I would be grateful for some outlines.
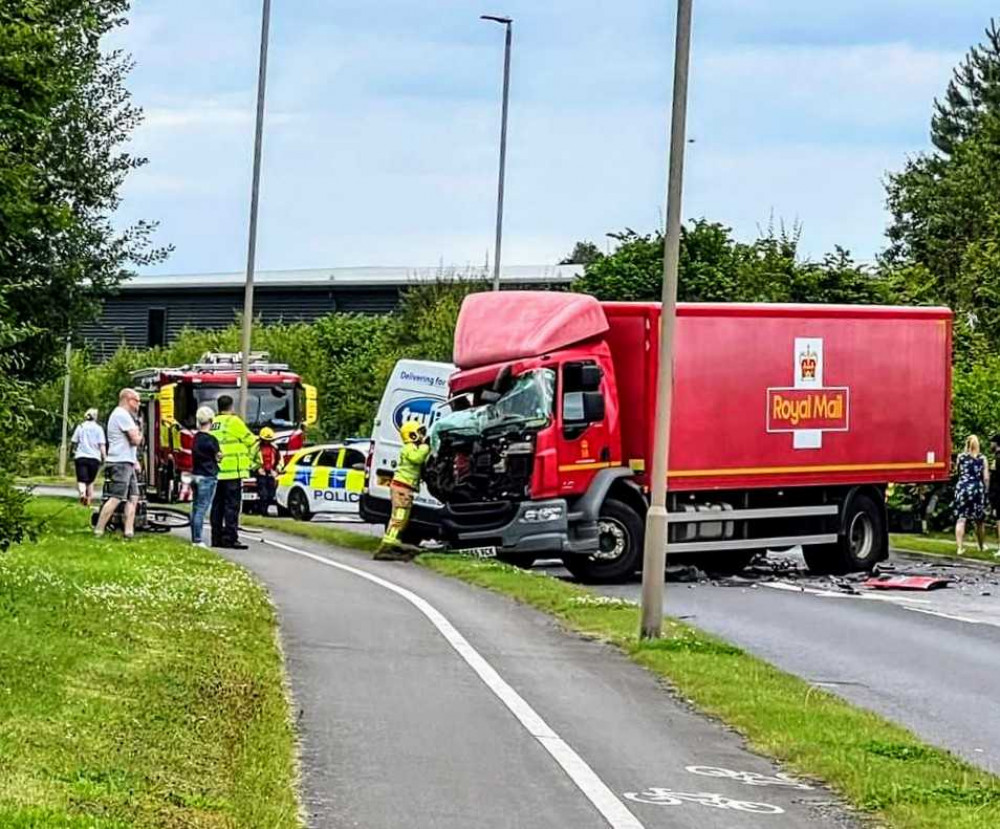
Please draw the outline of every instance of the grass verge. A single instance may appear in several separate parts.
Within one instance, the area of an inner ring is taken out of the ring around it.
[[[31,510],[45,522],[41,538],[0,553],[0,826],[16,829],[124,829],[128,827],[300,827],[296,787],[295,740],[287,701],[274,613],[263,591],[246,572],[208,552],[163,536],[140,536],[130,544],[117,537],[95,540],[89,532],[89,511],[63,499],[35,499]]]
[[[1000,561],[995,555],[997,551],[997,545],[993,537],[987,539],[987,551],[981,552],[977,549],[974,535],[969,535],[966,540],[964,557],[956,556],[956,542],[953,534],[939,533],[925,534],[890,534],[890,547],[901,551],[949,558],[959,560],[963,558],[984,561],[995,564]]]
[[[639,614],[635,606],[544,575],[492,562],[451,555],[422,555],[417,562],[435,571],[499,593],[553,615],[566,629],[612,643],[667,682],[697,708],[737,729],[754,749],[778,760],[795,773],[827,782],[852,805],[896,829],[981,829],[1000,825],[1000,779],[923,742],[907,730],[779,670],[736,647],[675,620],[665,619],[665,637],[655,643],[637,640]],[[366,551],[377,545],[377,539],[324,525],[254,518],[252,523],[287,533]]]
[[[348,530],[326,524],[317,524],[284,518],[276,518],[251,515],[242,515],[239,520],[242,526],[270,529],[292,535],[322,541],[342,547],[373,553],[378,546],[381,539],[366,534]]]

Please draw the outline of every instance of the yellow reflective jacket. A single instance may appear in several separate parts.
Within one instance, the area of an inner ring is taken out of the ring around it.
[[[419,444],[405,443],[402,447],[398,464],[393,479],[406,485],[415,490],[419,487],[421,476],[422,468],[430,453],[430,447],[426,444]]]
[[[222,458],[219,464],[218,480],[248,479],[251,475],[251,471],[259,465],[257,454],[257,439],[238,415],[229,413],[216,415],[211,427],[211,432],[219,442]]]

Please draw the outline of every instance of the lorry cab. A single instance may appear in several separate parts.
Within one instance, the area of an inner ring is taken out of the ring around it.
[[[367,523],[386,524],[390,518],[391,508],[389,485],[397,465],[401,447],[400,429],[405,422],[415,420],[430,428],[446,408],[448,397],[448,378],[455,372],[455,366],[449,363],[400,359],[395,365],[384,390],[374,422],[370,451],[367,462],[363,490],[360,500],[360,514]],[[409,529],[412,536],[436,537],[438,529],[438,514],[442,505],[423,484],[416,496]]]

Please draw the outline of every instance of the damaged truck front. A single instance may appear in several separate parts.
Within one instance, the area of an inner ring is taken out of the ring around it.
[[[675,397],[669,478],[670,553],[694,557],[713,570],[739,570],[757,551],[802,546],[810,569],[827,572],[869,569],[888,552],[884,492],[887,481],[933,482],[948,478],[950,311],[925,309],[704,304],[680,306],[676,332]],[[629,578],[640,567],[649,492],[660,314],[658,304],[601,303],[585,295],[533,292],[471,294],[460,313],[454,351],[458,371],[449,378],[450,410],[431,429],[432,457],[425,472],[428,489],[443,505],[440,528],[455,547],[496,547],[501,558],[526,564],[538,557],[560,557],[575,575],[590,582]]]

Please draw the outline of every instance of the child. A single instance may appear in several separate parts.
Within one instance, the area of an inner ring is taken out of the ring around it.
[[[196,418],[198,430],[192,445],[194,498],[191,515],[191,536],[193,545],[205,548],[206,546],[202,539],[203,524],[212,504],[216,488],[219,467],[218,463],[222,456],[218,441],[210,432],[214,417],[214,412],[208,405],[197,409]]]

